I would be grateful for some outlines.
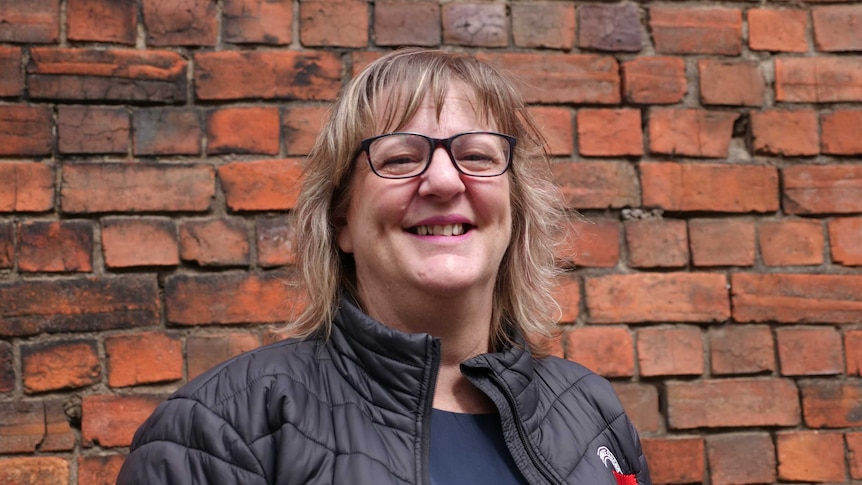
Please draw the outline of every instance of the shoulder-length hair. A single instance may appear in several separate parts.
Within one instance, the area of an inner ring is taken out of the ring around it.
[[[342,291],[357,296],[352,256],[340,252],[336,243],[337,230],[343,225],[350,197],[350,180],[359,145],[364,138],[398,129],[412,119],[426,96],[432,96],[439,116],[447,91],[453,83],[461,83],[471,95],[476,113],[494,122],[497,130],[516,137],[517,141],[510,172],[511,184],[512,235],[510,245],[504,254],[495,284],[492,318],[492,348],[504,348],[513,344],[512,329],[520,330],[533,350],[543,352],[543,337],[548,336],[559,315],[559,308],[552,295],[556,274],[555,249],[561,210],[559,192],[551,180],[544,141],[514,84],[492,67],[467,54],[410,48],[395,51],[374,61],[348,83],[340,94],[308,158],[293,220],[298,271],[303,284],[304,308],[285,330],[292,336],[304,337],[321,330],[327,335]]]

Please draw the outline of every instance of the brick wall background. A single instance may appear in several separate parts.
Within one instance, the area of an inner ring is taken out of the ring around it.
[[[291,297],[283,282],[293,263],[286,216],[293,205],[303,156],[311,145],[326,107],[350,74],[388,48],[410,45],[466,50],[519,76],[555,157],[554,171],[570,205],[590,223],[573,215],[570,229],[580,235],[559,257],[570,269],[559,289],[565,329],[555,351],[611,378],[642,435],[655,482],[725,484],[862,481],[862,20],[862,2],[840,1],[542,1],[438,2],[434,1],[124,0],[0,0],[0,482],[7,484],[112,484],[135,429],[164,396],[211,365],[275,338],[267,325],[280,320]]]

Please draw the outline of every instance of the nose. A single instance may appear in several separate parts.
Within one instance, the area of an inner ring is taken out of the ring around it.
[[[426,170],[421,176],[421,182],[419,188],[419,194],[424,197],[437,197],[444,200],[448,200],[464,191],[465,187],[461,174],[456,167],[454,162],[451,158],[446,150],[443,146],[437,146],[432,152],[430,164]]]

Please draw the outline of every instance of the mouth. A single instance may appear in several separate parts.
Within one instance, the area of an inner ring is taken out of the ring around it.
[[[432,225],[419,225],[408,228],[407,231],[413,234],[421,236],[459,236],[464,234],[473,228],[472,225],[461,223],[456,224]]]

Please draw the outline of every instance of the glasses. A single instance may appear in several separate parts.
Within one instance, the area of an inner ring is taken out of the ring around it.
[[[430,165],[433,153],[440,145],[444,148],[458,171],[465,175],[476,177],[492,177],[501,175],[509,169],[516,141],[514,137],[496,132],[477,131],[457,134],[451,137],[443,139],[435,138],[416,133],[394,132],[365,139],[361,142],[360,150],[365,152],[372,170],[378,177],[396,179],[415,177],[424,173]]]

